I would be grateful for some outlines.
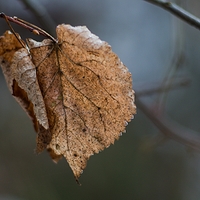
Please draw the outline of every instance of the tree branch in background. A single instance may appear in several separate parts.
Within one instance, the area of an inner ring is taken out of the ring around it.
[[[40,1],[26,0],[21,0],[22,3],[33,13],[41,24],[44,29],[49,33],[52,35],[55,35],[55,29],[56,25],[55,23],[44,7],[42,5]]]
[[[184,145],[196,150],[200,151],[200,138],[198,133],[194,131],[180,125],[171,120],[167,119],[162,116],[159,116],[157,115],[143,103],[142,102],[140,99],[137,99],[136,104],[139,109],[149,118],[152,122],[163,134],[169,138],[174,140]]]
[[[170,12],[184,21],[198,29],[200,29],[200,19],[193,15],[177,5],[173,3],[167,1],[159,0],[144,0],[150,3],[154,4]]]
[[[187,146],[199,151],[200,149],[200,140],[199,133],[196,132],[180,125],[173,121],[166,118],[165,116],[156,114],[156,113],[143,103],[139,97],[136,102],[137,107],[144,113],[161,132],[168,137],[181,143]],[[154,4],[170,12],[184,21],[192,26],[200,30],[200,19],[185,10],[177,5],[173,3],[167,1],[161,0],[144,0],[150,3]]]
[[[191,81],[190,79],[185,77],[186,78],[179,78],[179,80],[177,80],[178,78],[176,77],[176,81],[175,83],[172,79],[173,82],[171,84],[170,80],[166,80],[168,81],[168,83],[164,85],[161,83],[157,83],[155,84],[156,86],[151,85],[150,83],[146,84],[145,83],[145,88],[139,87],[137,88],[141,88],[136,90],[137,97],[140,97],[154,95],[160,93],[165,93],[173,90],[180,89],[180,88],[189,86],[189,85]],[[149,88],[147,87],[150,86]]]

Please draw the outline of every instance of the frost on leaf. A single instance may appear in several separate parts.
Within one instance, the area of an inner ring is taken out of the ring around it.
[[[58,44],[48,38],[39,43],[29,38],[27,41],[29,52],[24,48],[20,47],[20,43],[16,44],[14,50],[14,54],[11,60],[7,60],[3,64],[5,54],[11,50],[0,49],[0,61],[9,86],[14,96],[14,86],[23,91],[24,95],[18,95],[23,101],[26,95],[26,110],[30,108],[29,114],[37,126],[37,151],[48,150],[53,160],[57,162],[61,157],[65,157],[71,168],[77,180],[80,176],[90,156],[110,146],[120,135],[125,129],[126,124],[131,120],[136,112],[136,108],[134,102],[134,93],[132,89],[132,82],[131,75],[116,55],[112,52],[111,48],[106,42],[102,41],[85,27],[74,27],[62,24],[58,26],[56,30],[58,39]],[[1,49],[4,44],[0,42]]]

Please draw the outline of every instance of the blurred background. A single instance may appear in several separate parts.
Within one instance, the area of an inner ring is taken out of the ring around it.
[[[178,19],[166,11],[142,0],[62,0],[58,1],[52,0],[9,0],[0,2],[0,10],[10,16],[16,16],[41,27],[55,35],[55,28],[57,24],[66,23],[73,25],[85,25],[103,40],[107,41],[132,73],[133,81],[133,87],[136,92],[138,104],[137,114],[127,128],[127,132],[113,145],[102,152],[91,157],[85,170],[80,179],[82,186],[78,186],[66,161],[62,159],[58,164],[54,164],[46,151],[37,156],[34,152],[36,144],[36,135],[30,120],[8,91],[2,72],[0,74],[0,200],[33,200],[37,199],[60,200],[66,199],[75,200],[79,199],[96,200],[124,199],[147,200],[200,200],[200,142],[199,138],[200,130],[200,66],[200,32],[196,29]],[[200,0],[173,0],[177,4],[199,17],[199,12]],[[41,36],[35,36],[27,30],[12,23],[14,30],[19,33],[23,39],[30,37],[40,41],[44,38]],[[2,18],[0,24],[0,31],[1,35],[9,28]],[[35,8],[37,13],[30,9]]]

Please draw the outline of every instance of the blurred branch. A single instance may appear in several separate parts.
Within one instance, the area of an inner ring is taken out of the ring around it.
[[[145,114],[160,131],[168,137],[181,143],[184,145],[196,150],[200,151],[200,138],[196,132],[180,125],[174,122],[159,115],[159,116],[154,113],[152,109],[151,111],[140,99],[137,99],[136,104],[139,109]]]
[[[199,151],[200,149],[200,138],[199,133],[196,132],[192,130],[182,126],[173,121],[168,119],[162,115],[157,114],[147,106],[138,98],[136,104],[137,102],[137,107],[145,114],[160,131],[168,137],[181,143],[184,145]],[[175,4],[167,1],[165,0],[144,0],[150,3],[154,4],[170,12],[184,21],[191,25],[200,30],[200,19],[196,17],[182,8]],[[157,91],[158,92],[165,90],[172,89],[167,85],[160,87],[162,88],[157,88]],[[148,93],[153,92],[154,91],[149,91]],[[156,91],[156,90],[154,90],[155,93]]]
[[[154,4],[170,12],[184,21],[198,29],[200,29],[200,19],[193,15],[177,5],[173,3],[167,1],[161,0],[144,0],[150,3]]]
[[[181,88],[179,87],[185,87],[189,85],[190,83],[190,79],[186,78],[182,78],[182,79],[174,83],[171,83],[169,79],[168,81],[169,83],[164,85],[162,84],[155,84],[159,86],[155,87],[147,88],[146,87],[145,85],[145,89],[143,89],[137,90],[136,95],[137,93],[137,97],[148,96],[146,95],[151,95],[159,93],[164,93],[172,90],[179,89]]]
[[[40,1],[26,0],[20,0],[27,8],[31,10],[31,11],[36,17],[43,27],[44,30],[45,28],[47,32],[53,35],[55,35],[55,29],[56,25],[55,23],[44,7],[42,5]]]

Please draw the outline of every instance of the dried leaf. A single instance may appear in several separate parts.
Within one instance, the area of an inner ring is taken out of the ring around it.
[[[25,94],[17,93],[17,97],[23,102],[23,106],[31,117],[38,133],[37,138],[37,151],[48,150],[53,160],[56,162],[63,156],[66,158],[77,180],[80,176],[90,156],[108,147],[125,131],[125,127],[136,112],[136,108],[134,104],[134,93],[132,89],[132,84],[131,75],[116,55],[112,52],[111,48],[106,42],[102,41],[85,27],[74,27],[62,24],[57,27],[58,44],[48,38],[39,43],[29,38],[27,41],[29,52],[25,48],[21,47],[17,40],[13,49],[14,53],[6,60],[5,55],[10,51],[4,47],[10,45],[10,41],[7,37],[12,35],[14,41],[14,35],[7,33],[0,38],[0,61],[9,86],[14,95],[19,89]]]
[[[38,121],[45,129],[49,128],[44,101],[37,80],[35,67],[32,62],[29,55],[28,50],[22,47],[22,46],[13,34],[8,30],[4,35],[0,37],[0,61],[3,72],[7,81],[8,86],[11,92],[16,99],[21,105],[29,114],[33,121],[35,129],[38,130],[38,124],[35,122]]]

